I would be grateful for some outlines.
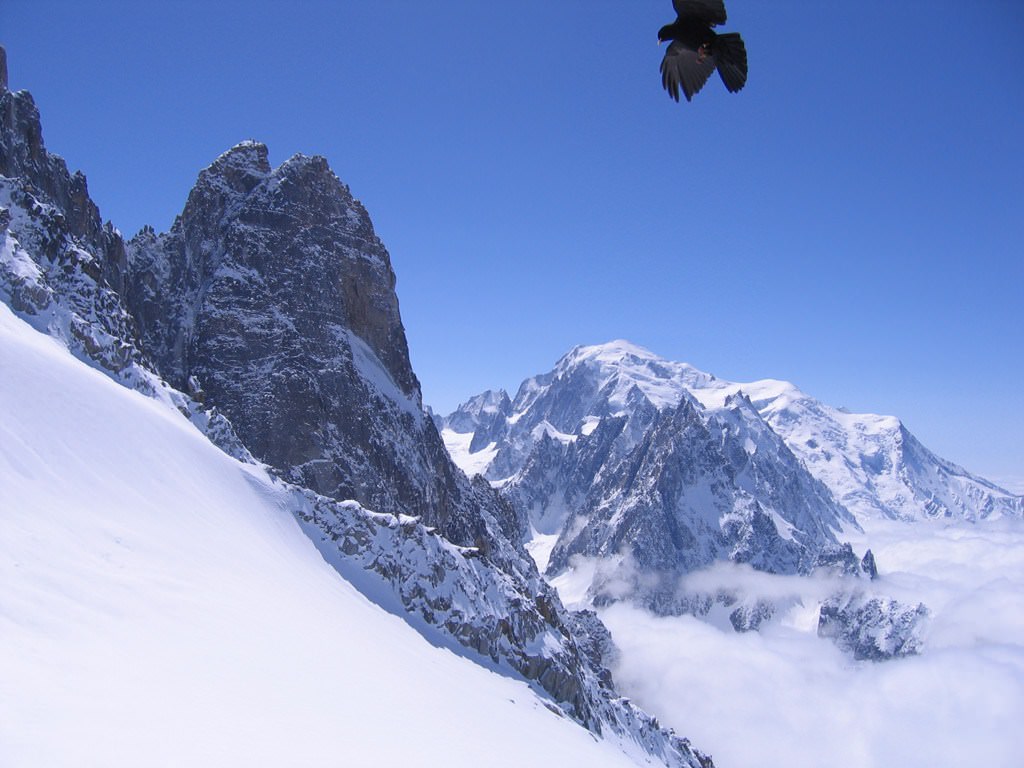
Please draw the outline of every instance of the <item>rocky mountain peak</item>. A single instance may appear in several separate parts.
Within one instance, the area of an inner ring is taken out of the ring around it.
[[[423,426],[420,388],[410,364],[389,255],[375,233],[367,213],[322,157],[297,155],[275,169],[269,165],[266,145],[250,141],[237,144],[201,172],[183,211],[167,234],[140,233],[129,245],[132,268],[130,302],[148,348],[162,374],[182,390],[194,379],[210,401],[229,416],[253,453],[299,483],[332,498],[354,498],[379,511],[424,511],[437,507],[437,494],[413,491],[427,482],[429,461],[418,446],[404,460],[393,454],[385,458],[369,444],[378,438],[384,444],[409,441]],[[373,466],[392,477],[391,483],[370,479]],[[384,439],[370,422],[389,432]]]
[[[99,209],[90,197],[85,176],[81,172],[70,173],[63,159],[48,152],[44,143],[39,111],[31,94],[24,90],[13,92],[7,89],[6,53],[0,49],[0,66],[3,76],[3,85],[0,89],[0,176],[5,177],[5,195],[11,207],[22,209],[27,214],[12,224],[11,232],[22,239],[22,245],[64,267],[63,273],[67,279],[79,268],[116,291],[121,289],[126,265],[122,240],[112,226],[102,224]],[[80,253],[83,249],[96,257],[87,258]]]
[[[229,189],[246,195],[270,174],[271,168],[268,158],[268,149],[266,144],[250,140],[241,142],[222,154],[209,166],[200,172],[197,187],[201,188],[205,186],[225,186]]]
[[[10,92],[5,86],[0,92],[0,109],[2,113],[0,133],[0,173],[9,177],[24,177],[43,188],[49,169],[49,157],[44,146],[39,113],[33,98],[28,91]]]

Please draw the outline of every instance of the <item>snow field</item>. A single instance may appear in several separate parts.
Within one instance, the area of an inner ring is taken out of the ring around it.
[[[428,643],[403,621],[368,601],[324,562],[260,470],[234,462],[168,407],[119,386],[80,362],[0,305],[0,762],[7,768],[26,766],[516,765],[617,766],[633,764],[617,749],[549,711],[525,684],[495,674]]]

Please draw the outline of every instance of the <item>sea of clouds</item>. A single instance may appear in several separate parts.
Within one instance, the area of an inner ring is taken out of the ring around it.
[[[717,587],[789,603],[761,632],[736,633],[724,625],[691,617],[658,617],[623,602],[600,611],[622,653],[613,671],[621,690],[715,758],[718,768],[750,768],[777,765],[792,768],[926,768],[975,765],[1016,767],[1024,765],[1024,521],[999,521],[976,524],[901,523],[871,522],[863,532],[848,536],[858,553],[870,547],[876,556],[881,577],[870,589],[908,603],[924,602],[932,613],[924,631],[925,647],[919,656],[878,663],[856,661],[816,634],[817,603],[836,586],[831,578],[776,577],[725,564],[688,577],[685,588],[713,591]]]

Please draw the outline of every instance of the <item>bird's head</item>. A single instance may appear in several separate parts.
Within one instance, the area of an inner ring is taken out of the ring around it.
[[[659,45],[663,43],[672,39],[671,25],[666,25],[661,28],[658,33],[658,43]]]

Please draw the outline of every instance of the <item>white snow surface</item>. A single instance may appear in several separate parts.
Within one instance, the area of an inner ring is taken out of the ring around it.
[[[1024,503],[1019,497],[929,452],[894,416],[852,413],[820,402],[788,382],[771,379],[739,384],[718,380],[711,386],[691,391],[706,408],[722,408],[727,397],[743,392],[770,426],[816,478],[829,488],[837,500],[861,521],[881,517],[909,520],[948,517],[972,520],[1019,515],[1024,511]]]
[[[671,362],[659,357],[645,348],[624,340],[617,340],[603,344],[576,347],[558,362],[553,372],[554,379],[582,366],[593,371],[600,377],[598,388],[616,413],[624,412],[629,406],[629,393],[635,386],[655,407],[662,409],[678,405],[684,391],[692,387],[702,386],[715,378],[685,363]],[[527,397],[516,399],[516,412],[527,410],[534,400]]]
[[[487,447],[475,452],[471,452],[470,447],[474,433],[462,433],[446,428],[441,431],[441,437],[448,452],[454,462],[467,476],[472,477],[477,474],[482,474],[493,460],[497,452],[497,446],[492,442]]]
[[[41,335],[0,305],[0,763],[9,768],[24,766],[271,765],[618,766],[631,764],[618,749],[549,711],[524,683],[503,677],[429,644],[406,623],[369,601],[327,565],[281,501],[285,498],[259,469],[226,457],[172,408],[121,386],[71,357],[54,339]]]

